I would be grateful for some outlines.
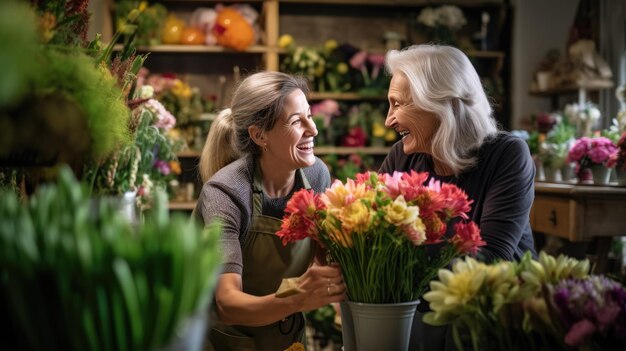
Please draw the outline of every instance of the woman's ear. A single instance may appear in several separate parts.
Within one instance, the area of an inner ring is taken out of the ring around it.
[[[253,141],[257,145],[262,148],[267,144],[266,137],[265,133],[257,126],[253,125],[248,127],[248,132],[250,137]]]

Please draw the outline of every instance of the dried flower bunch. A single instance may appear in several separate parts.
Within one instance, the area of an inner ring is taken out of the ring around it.
[[[438,269],[449,263],[451,259],[459,255],[475,254],[480,246],[484,245],[476,223],[467,220],[471,202],[463,191],[454,185],[431,180],[428,173],[405,173],[381,174],[368,172],[358,174],[355,180],[349,179],[344,183],[338,180],[322,194],[315,194],[311,191],[302,190],[294,194],[287,206],[281,229],[277,234],[285,244],[308,238],[317,241],[327,249],[333,260],[340,264],[348,287],[348,298],[355,302],[378,303],[406,302],[416,300],[423,292],[427,284],[435,275]],[[445,236],[449,225],[453,227],[453,236]]]

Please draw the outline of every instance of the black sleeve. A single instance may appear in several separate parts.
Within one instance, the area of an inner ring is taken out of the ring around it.
[[[379,169],[379,173],[392,173],[392,172],[397,170],[396,161],[396,156],[398,148],[398,143],[400,143],[400,147],[402,147],[401,142],[401,141],[393,145],[392,147],[383,161]]]
[[[488,244],[481,248],[480,254],[487,262],[495,259],[514,260],[516,251],[524,234],[529,235],[529,214],[534,198],[534,184],[535,168],[527,146],[523,140],[515,138],[505,144],[505,149],[500,155],[495,165],[489,165],[496,168],[492,182],[488,188],[479,225],[483,239]]]

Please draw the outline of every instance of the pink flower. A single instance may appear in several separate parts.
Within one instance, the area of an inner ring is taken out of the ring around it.
[[[471,204],[474,200],[468,200],[467,194],[461,189],[452,184],[444,183],[441,185],[441,189],[440,193],[443,198],[444,206],[446,209],[446,214],[448,218],[460,217],[463,219],[469,219],[467,214],[471,209]]]
[[[154,163],[154,168],[158,169],[160,173],[166,176],[170,174],[171,170],[167,161],[160,160],[156,160]]]
[[[583,137],[575,141],[574,145],[570,150],[568,154],[568,161],[576,162],[583,168],[589,167],[589,163],[601,165],[606,163],[611,155],[613,153],[617,150],[617,146],[609,139],[605,137],[599,137],[591,138]]]
[[[370,64],[372,64],[373,69],[372,70],[372,79],[376,79],[380,71],[380,70],[384,64],[385,57],[384,54],[370,54],[367,59]]]
[[[461,254],[476,254],[480,246],[486,245],[486,242],[482,240],[478,226],[473,222],[468,222],[466,223],[460,222],[455,225],[455,234],[451,240],[452,243],[457,249]]]
[[[327,99],[311,106],[311,115],[320,115],[324,116],[324,126],[329,128],[332,118],[340,115],[339,105],[336,100]]]
[[[592,322],[587,319],[583,319],[574,324],[569,331],[565,337],[565,343],[570,346],[575,347],[582,345],[587,338],[592,335],[596,331],[596,327]]]

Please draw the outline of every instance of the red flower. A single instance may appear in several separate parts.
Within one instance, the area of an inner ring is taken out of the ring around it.
[[[319,216],[316,212],[325,207],[319,196],[312,190],[301,189],[294,194],[287,205],[281,228],[276,235],[282,239],[283,245],[310,237],[317,241],[318,237],[317,221]]]
[[[426,228],[426,243],[431,244],[440,242],[447,229],[447,224],[441,220],[438,216],[433,214],[427,217],[423,217],[423,222]]]
[[[457,249],[461,254],[476,254],[478,247],[486,245],[486,242],[482,240],[478,226],[473,222],[468,222],[466,223],[460,222],[455,225],[455,235],[451,238],[451,242]]]
[[[446,212],[447,218],[461,217],[463,219],[469,219],[467,214],[471,209],[471,204],[474,200],[468,200],[467,194],[463,190],[452,184],[442,183],[441,188],[440,194],[443,198],[444,208],[447,208]]]

